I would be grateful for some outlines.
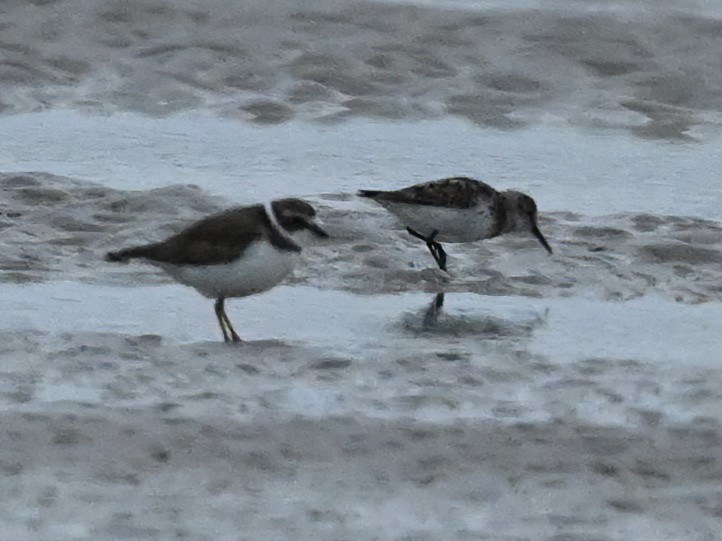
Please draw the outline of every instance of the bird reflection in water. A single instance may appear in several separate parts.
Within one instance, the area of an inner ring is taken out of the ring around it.
[[[423,321],[423,330],[431,330],[436,326],[439,315],[443,307],[445,296],[445,292],[438,292],[430,304],[425,313]]]

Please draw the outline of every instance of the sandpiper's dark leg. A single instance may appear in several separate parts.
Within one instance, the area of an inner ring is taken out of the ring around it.
[[[433,239],[439,234],[438,230],[433,230],[431,234],[427,237],[423,235],[408,226],[407,231],[413,236],[425,241],[430,252],[441,270],[447,271],[446,266],[447,256],[441,244]]]
[[[427,239],[426,237],[410,227],[407,227],[407,231],[413,236],[422,240],[426,241]]]
[[[447,255],[441,244],[437,242],[433,241],[429,246],[428,244],[430,250],[432,250],[432,246],[436,251],[436,253],[432,252],[437,263],[440,269],[446,272],[447,271],[446,264],[447,259]]]
[[[216,301],[214,305],[216,315],[224,337],[224,342],[229,342],[230,340],[225,324],[224,297],[219,297]]]
[[[444,292],[439,292],[429,306],[425,314],[423,324],[424,329],[429,329],[433,327],[436,323],[440,312],[443,306],[444,302]]]

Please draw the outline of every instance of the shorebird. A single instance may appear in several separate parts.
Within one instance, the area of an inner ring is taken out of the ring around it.
[[[372,199],[401,219],[410,234],[424,241],[439,267],[446,272],[447,255],[440,242],[463,243],[486,239],[512,232],[529,232],[536,237],[545,249],[551,254],[552,250],[539,228],[537,222],[537,208],[534,200],[526,194],[511,190],[499,192],[484,182],[465,177],[453,177],[419,184],[393,191],[369,190],[359,190],[358,195]]]
[[[225,311],[224,302],[226,298],[248,296],[269,290],[283,280],[294,268],[302,247],[290,236],[303,231],[309,231],[319,237],[328,237],[327,233],[313,221],[315,210],[306,202],[292,198],[273,201],[269,204],[234,208],[203,219],[161,242],[131,247],[107,253],[106,261],[123,262],[137,258],[142,259],[161,268],[177,281],[194,288],[204,296],[215,300],[215,311],[225,342],[241,341]]]

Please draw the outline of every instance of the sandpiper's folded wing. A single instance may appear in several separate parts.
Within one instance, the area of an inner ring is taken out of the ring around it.
[[[490,203],[498,196],[498,192],[490,186],[480,181],[465,177],[454,177],[422,183],[398,190],[388,191],[360,190],[359,195],[371,198],[381,203],[385,201],[395,203],[402,203],[464,209],[485,203]]]

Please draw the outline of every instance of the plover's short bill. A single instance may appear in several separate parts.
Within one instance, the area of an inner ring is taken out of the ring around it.
[[[528,232],[534,235],[551,255],[552,250],[539,228],[537,222],[537,208],[533,199],[522,193],[510,190],[500,192],[483,182],[465,177],[454,177],[419,184],[393,191],[359,190],[358,195],[372,199],[400,218],[411,235],[425,241],[432,255],[441,269],[446,271],[446,254],[440,242],[460,243],[492,238],[509,232]]]
[[[315,210],[307,203],[298,199],[281,199],[268,204],[234,208],[198,221],[177,234],[161,242],[127,248],[106,254],[106,261],[124,262],[138,257],[160,267],[178,282],[192,287],[208,298],[215,299],[215,310],[225,341],[241,341],[224,309],[224,299],[231,297],[244,297],[271,289],[285,278],[293,269],[302,248],[292,236],[303,231],[309,231],[319,237],[328,237],[327,233],[313,221]]]

